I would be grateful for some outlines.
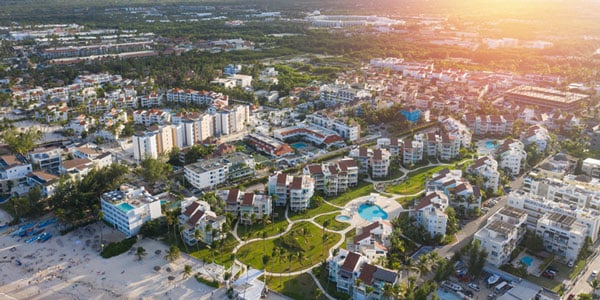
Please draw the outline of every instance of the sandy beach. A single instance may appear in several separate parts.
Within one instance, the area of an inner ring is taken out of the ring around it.
[[[25,238],[13,237],[0,234],[0,299],[210,299],[214,289],[200,283],[193,277],[184,278],[182,271],[186,264],[191,265],[195,270],[202,267],[202,263],[184,255],[175,262],[170,264],[164,257],[167,246],[157,241],[146,239],[137,242],[132,249],[143,246],[148,254],[139,262],[133,251],[108,259],[103,258],[98,254],[100,235],[98,225],[91,225],[72,232],[64,236],[59,235],[54,223],[45,230],[52,232],[54,237],[44,243],[33,242],[29,244],[25,243]],[[106,241],[123,239],[121,234],[105,226],[102,230]],[[156,266],[160,267],[159,271],[154,270]],[[22,264],[17,266],[17,260]]]
[[[11,220],[12,222],[12,216],[5,211],[1,209],[0,210],[0,225],[3,225],[9,223]]]

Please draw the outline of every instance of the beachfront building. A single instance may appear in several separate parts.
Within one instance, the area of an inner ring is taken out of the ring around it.
[[[483,178],[483,187],[490,190],[494,191],[498,191],[498,186],[500,175],[498,171],[498,164],[496,160],[490,156],[483,156],[475,161],[474,163],[467,168],[467,172],[474,174]]]
[[[310,205],[310,201],[314,193],[315,185],[315,180],[308,175],[292,176],[279,172],[270,176],[268,180],[268,191],[271,196],[275,198],[275,206],[284,206],[289,204],[290,210],[295,211],[302,211],[307,209]]]
[[[49,148],[38,148],[33,150],[29,153],[29,157],[32,164],[36,166],[40,169],[57,175],[62,162],[61,156],[62,150],[57,147],[51,147]]]
[[[315,112],[315,113],[307,115],[306,119],[310,124],[325,128],[334,131],[344,139],[354,142],[360,138],[360,126],[354,119],[344,118],[338,118],[328,115],[323,112]]]
[[[254,175],[254,170],[255,162],[253,157],[240,152],[234,152],[221,157],[202,160],[195,163],[189,164],[184,167],[184,175],[187,181],[193,186],[198,189],[213,188],[221,183],[236,181]]]
[[[251,225],[256,221],[261,221],[265,216],[270,217],[272,213],[272,201],[271,196],[254,193],[242,192],[237,189],[233,189],[229,190],[221,190],[216,192],[217,196],[226,202],[226,206],[225,210],[240,218],[241,224]]]
[[[18,155],[0,155],[0,191],[6,194],[10,194],[17,186],[26,182],[26,176],[32,172],[32,165],[23,156],[16,154]]]
[[[161,204],[158,198],[151,195],[142,187],[137,188],[129,185],[122,185],[118,190],[107,192],[101,195],[101,208],[104,215],[104,220],[114,226],[114,228],[122,232],[128,237],[136,235],[139,231],[141,227],[145,222],[158,218],[162,215],[161,208]]]
[[[390,162],[391,162],[390,157],[391,156],[389,151],[385,149],[371,149],[364,147],[357,147],[359,148],[352,149],[348,155],[356,160],[359,167],[359,172],[362,174],[369,174],[374,178],[379,178],[388,176],[389,172]]]
[[[583,160],[582,165],[582,169],[581,167],[582,172],[592,177],[596,178],[600,178],[600,160],[591,158],[587,158]]]
[[[222,215],[218,217],[215,212],[211,211],[210,206],[206,201],[198,201],[194,196],[192,199],[188,199],[181,202],[181,209],[182,213],[178,216],[179,225],[184,226],[183,234],[183,240],[189,245],[194,245],[200,242],[210,245],[215,241],[219,240],[225,237],[227,233],[224,233],[223,226],[226,222],[226,217]],[[199,231],[199,236],[197,236],[197,231]]]
[[[579,207],[576,205],[563,202],[556,202],[541,196],[525,192],[521,190],[517,190],[508,194],[507,201],[508,206],[524,210],[527,214],[527,225],[530,230],[537,230],[538,221],[547,213],[558,213],[574,217],[577,223],[582,225],[585,230],[584,232],[585,236],[590,237],[594,243],[598,238],[600,231],[600,213],[597,209],[590,207]]]
[[[539,151],[544,152],[546,149],[550,140],[550,136],[548,130],[544,127],[540,125],[533,125],[521,134],[520,140],[524,143],[525,146],[535,143]]]
[[[412,213],[415,217],[417,224],[425,228],[425,229],[432,237],[438,235],[444,236],[446,232],[448,217],[445,211],[449,204],[449,200],[447,196],[440,191],[429,191],[426,195],[415,207]]]
[[[37,186],[40,188],[41,196],[44,197],[49,197],[53,195],[55,190],[59,183],[59,177],[53,174],[49,173],[45,171],[34,171],[27,176],[27,182],[30,187]]]
[[[479,241],[481,248],[486,250],[488,254],[486,261],[494,266],[498,267],[508,262],[511,254],[526,233],[526,225],[527,213],[523,210],[510,207],[504,207],[491,216],[484,227],[475,233],[474,240]]]
[[[519,175],[525,163],[527,158],[527,154],[524,149],[524,145],[521,141],[510,139],[506,139],[503,143],[497,150],[496,153],[499,158],[499,169],[506,170],[508,174],[515,176]]]
[[[387,256],[388,249],[391,245],[390,238],[393,229],[393,225],[387,220],[378,220],[366,226],[356,228],[356,234],[353,239],[348,241],[346,248],[350,251],[360,253],[371,261],[374,261],[379,258]]]
[[[565,258],[566,261],[575,261],[584,243],[586,236],[585,232],[586,230],[582,224],[576,222],[575,217],[555,212],[548,212],[541,217],[537,222],[536,233],[538,236],[542,237],[545,249],[549,252],[554,253]]]
[[[336,195],[347,191],[350,187],[354,187],[358,185],[358,166],[355,160],[348,158],[344,158],[337,161],[328,163],[306,165],[303,169],[303,175],[309,175],[315,182],[315,190],[329,196]]]

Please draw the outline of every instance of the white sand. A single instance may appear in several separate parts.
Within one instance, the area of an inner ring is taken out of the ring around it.
[[[0,225],[3,225],[12,221],[12,216],[5,211],[1,209],[0,210]]]
[[[162,243],[147,239],[137,242],[132,249],[142,245],[148,254],[139,262],[135,255],[127,253],[108,259],[103,259],[93,247],[94,243],[99,241],[99,233],[96,225],[90,225],[92,232],[81,229],[63,236],[57,235],[55,225],[51,225],[49,229],[55,235],[45,243],[36,242],[28,244],[16,237],[0,235],[0,299],[209,299],[214,289],[200,283],[193,277],[184,279],[182,272],[184,265],[189,264],[195,269],[203,264],[185,255],[170,265],[164,257],[167,247]],[[118,240],[120,234],[106,228],[104,232],[106,240]],[[16,266],[16,258],[22,262],[22,266]],[[154,266],[161,266],[160,272],[154,271]],[[175,280],[169,281],[167,276],[174,276]],[[155,250],[162,250],[160,255],[155,254]],[[171,272],[166,271],[167,266],[171,268]],[[9,250],[15,246],[15,251]]]

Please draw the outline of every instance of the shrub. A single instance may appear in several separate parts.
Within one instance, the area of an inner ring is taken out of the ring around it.
[[[126,252],[134,245],[136,241],[136,237],[130,237],[132,238],[125,239],[119,242],[111,243],[101,252],[101,256],[104,258],[108,258],[119,255]]]
[[[198,282],[202,283],[214,288],[219,288],[219,282],[215,280],[208,280],[200,276],[196,275],[195,277]]]

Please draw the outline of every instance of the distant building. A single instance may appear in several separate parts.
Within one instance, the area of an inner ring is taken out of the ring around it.
[[[520,86],[507,91],[504,95],[504,101],[515,104],[521,107],[530,106],[536,106],[543,110],[549,110],[572,111],[578,109],[580,105],[590,101],[590,96],[588,95],[570,92],[565,92],[557,90],[530,86]]]
[[[595,178],[600,178],[600,160],[591,158],[586,158],[582,163],[582,172],[586,174]]]
[[[159,199],[151,195],[142,187],[138,188],[124,184],[120,189],[102,194],[101,199],[101,208],[104,215],[104,220],[112,224],[114,228],[122,232],[128,237],[136,235],[139,231],[141,227],[145,222],[158,218],[162,215],[160,201]]]

